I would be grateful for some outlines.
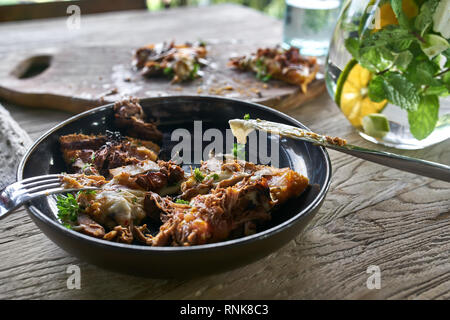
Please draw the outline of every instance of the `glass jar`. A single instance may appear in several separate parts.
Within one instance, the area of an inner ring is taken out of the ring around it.
[[[420,149],[444,141],[450,137],[450,101],[448,95],[450,75],[448,67],[450,63],[448,44],[448,21],[441,22],[437,11],[450,9],[438,7],[449,3],[441,0],[434,8],[424,0],[404,0],[401,8],[394,11],[392,6],[399,1],[377,0],[365,0],[353,1],[347,0],[344,4],[333,34],[326,63],[326,84],[329,93],[349,121],[359,132],[361,136],[370,141],[399,149]]]

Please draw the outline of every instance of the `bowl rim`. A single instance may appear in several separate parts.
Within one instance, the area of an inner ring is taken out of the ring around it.
[[[125,244],[107,241],[88,236],[78,232],[68,229],[61,224],[51,219],[36,207],[30,204],[24,206],[28,213],[37,218],[57,232],[61,232],[70,237],[76,240],[93,242],[96,246],[105,246],[120,250],[133,250],[141,252],[158,252],[162,253],[191,252],[233,247],[248,244],[262,239],[271,237],[297,223],[300,219],[314,211],[323,201],[330,187],[332,168],[328,152],[323,146],[314,146],[321,150],[325,160],[326,175],[324,184],[315,198],[309,205],[289,219],[268,229],[256,233],[252,235],[247,236],[215,243],[191,246],[167,247],[158,247],[130,244]],[[237,99],[202,95],[179,95],[173,96],[143,98],[139,99],[140,102],[168,100],[176,100],[191,99],[240,103],[248,104],[255,108],[263,110],[272,113],[297,126],[309,130],[307,127],[297,120],[275,109],[256,103]],[[114,102],[90,109],[75,115],[65,120],[54,126],[39,137],[29,148],[19,163],[17,170],[17,181],[22,180],[25,166],[30,156],[37,147],[54,132],[72,122],[91,114],[103,111],[105,109],[109,109],[114,106]]]

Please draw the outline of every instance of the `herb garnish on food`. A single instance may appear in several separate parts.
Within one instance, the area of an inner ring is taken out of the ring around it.
[[[194,173],[194,177],[196,181],[201,182],[203,181],[205,177],[201,171],[197,168],[195,168]]]
[[[57,196],[57,204],[58,212],[57,217],[63,222],[66,227],[71,226],[69,225],[77,220],[80,209],[79,205],[76,199],[73,194],[67,194],[67,196],[61,195]]]
[[[235,143],[232,150],[232,153],[235,158],[244,159],[245,157],[245,145],[243,144]]]

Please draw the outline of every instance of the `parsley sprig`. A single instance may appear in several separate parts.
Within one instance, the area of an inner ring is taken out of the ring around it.
[[[194,171],[194,177],[197,182],[202,182],[205,178],[204,174],[201,172],[199,168],[195,168]]]
[[[188,205],[190,204],[189,201],[187,201],[180,199],[178,199],[174,202],[178,204],[183,204]]]
[[[234,145],[232,151],[231,151],[233,156],[236,158],[241,159],[245,159],[245,146],[244,144],[234,143]]]
[[[80,209],[78,202],[73,194],[67,194],[66,196],[62,195],[57,196],[57,199],[58,217],[66,226],[69,225],[77,220]]]
[[[62,222],[64,226],[70,229],[73,223],[77,221],[78,215],[80,213],[81,209],[78,203],[77,199],[80,194],[90,195],[94,195],[98,192],[95,190],[83,190],[78,192],[75,196],[69,192],[67,195],[57,195],[57,201],[56,205],[58,209],[58,217]]]
[[[256,77],[257,79],[262,81],[265,82],[269,81],[271,79],[271,75],[269,72],[268,74],[268,70],[267,66],[262,58],[258,58],[255,63],[256,73]]]
[[[428,0],[421,5],[418,15],[412,18],[408,18],[402,8],[402,0],[389,0],[399,24],[388,25],[379,30],[362,29],[350,34],[356,36],[346,39],[345,44],[347,49],[360,65],[372,72],[374,76],[368,86],[370,99],[376,102],[380,102],[386,99],[391,103],[407,111],[410,130],[414,137],[419,140],[426,138],[434,129],[438,121],[439,103],[439,98],[450,95],[450,46],[447,39],[433,27],[433,17],[440,0]],[[371,25],[363,21],[363,25]],[[367,19],[374,18],[368,15]]]

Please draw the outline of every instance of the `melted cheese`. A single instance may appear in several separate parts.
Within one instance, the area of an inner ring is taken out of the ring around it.
[[[238,119],[233,119],[235,120],[230,120],[229,123],[231,130],[233,134],[236,138],[238,143],[241,144],[246,144],[246,138],[251,132],[255,130],[255,128],[250,121]]]
[[[106,221],[107,218],[111,218],[119,224],[123,226],[127,226],[131,224],[139,224],[142,219],[145,218],[146,214],[144,210],[144,205],[145,191],[131,189],[121,186],[114,185],[114,180],[104,186],[103,190],[95,195],[95,201],[101,204],[100,211],[101,217],[97,217],[102,221]]]

